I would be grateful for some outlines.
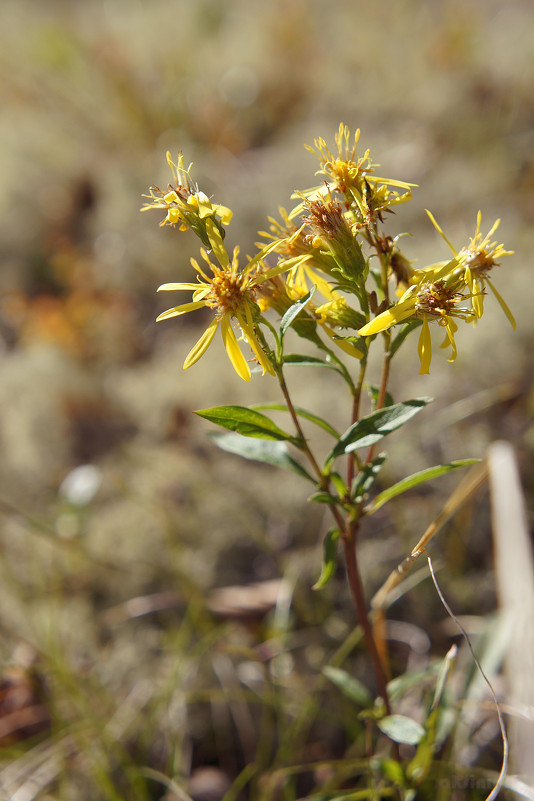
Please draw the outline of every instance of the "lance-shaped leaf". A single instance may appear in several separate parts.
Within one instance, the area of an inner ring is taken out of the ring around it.
[[[352,496],[356,503],[360,503],[372,487],[379,473],[386,458],[386,454],[379,454],[376,458],[363,467],[354,480],[352,488]]]
[[[295,438],[281,429],[269,418],[257,411],[236,405],[229,405],[194,411],[196,414],[222,427],[238,433],[246,437],[250,437],[271,440],[286,440],[295,442]]]
[[[313,585],[312,589],[317,590],[322,589],[328,582],[334,573],[336,568],[337,541],[341,532],[337,529],[332,529],[327,534],[324,540],[323,547],[323,560],[321,574],[317,582]]]
[[[340,438],[325,460],[325,470],[329,469],[336,458],[364,447],[369,447],[375,444],[388,434],[397,429],[406,423],[432,400],[431,398],[417,398],[380,409],[363,418],[351,426]]]
[[[373,697],[367,688],[359,681],[342,669],[326,665],[321,672],[348,698],[360,706],[365,707],[371,707],[373,703]]]
[[[280,331],[281,337],[283,337],[295,318],[298,316],[310,300],[316,290],[314,285],[307,294],[296,302],[287,310],[282,318],[280,325]]]
[[[340,434],[324,419],[300,407],[295,406],[294,410],[298,416],[308,420],[318,426],[322,428],[338,440]],[[280,403],[264,403],[262,404],[254,404],[251,408],[258,410],[289,411],[287,405]]]
[[[314,478],[294,459],[290,455],[286,444],[281,441],[248,438],[237,433],[213,433],[209,436],[222,450],[238,455],[246,459],[260,462],[291,471],[315,484]]]
[[[413,474],[398,482],[377,495],[366,510],[366,514],[372,514],[393,498],[417,486],[422,483],[438,477],[457,469],[475,464],[482,461],[476,457],[470,459],[458,460],[445,464],[435,466]]]
[[[321,503],[329,505],[337,505],[341,504],[340,498],[337,498],[326,491],[318,491],[309,496],[307,500],[311,503]]]

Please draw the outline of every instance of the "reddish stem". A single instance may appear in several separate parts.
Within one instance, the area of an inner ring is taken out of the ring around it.
[[[356,553],[356,526],[350,525],[342,538],[349,585],[351,592],[358,620],[363,632],[366,644],[372,663],[377,683],[378,694],[383,698],[388,716],[392,712],[388,696],[386,678],[376,645],[368,615],[360,572],[358,568]]]

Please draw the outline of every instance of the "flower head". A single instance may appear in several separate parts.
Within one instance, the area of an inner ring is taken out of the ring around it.
[[[494,266],[498,265],[498,259],[513,254],[513,251],[507,251],[502,244],[490,241],[501,222],[497,219],[485,237],[480,233],[481,211],[478,212],[476,229],[474,236],[470,238],[469,244],[459,251],[455,249],[431,213],[426,211],[436,229],[448,244],[458,261],[458,272],[469,291],[472,299],[472,309],[477,318],[482,317],[484,306],[485,286],[489,286],[514,329],[516,325],[513,315],[506,303],[494,286],[489,275]]]
[[[314,147],[306,146],[308,150],[318,157],[321,166],[317,173],[325,177],[324,185],[306,190],[302,193],[295,193],[294,197],[304,197],[311,200],[333,191],[342,195],[347,209],[353,213],[357,222],[366,226],[372,225],[382,218],[383,213],[392,206],[411,200],[411,189],[414,185],[398,180],[383,178],[375,175],[375,167],[379,166],[371,160],[370,151],[366,150],[362,156],[358,156],[357,147],[361,131],[356,131],[352,142],[349,128],[345,125],[340,124],[335,140],[337,152],[332,152],[322,137],[314,140]],[[300,214],[302,207],[301,203],[291,213],[292,217]]]
[[[422,328],[418,346],[421,366],[420,373],[428,375],[431,361],[432,348],[429,324],[432,320],[445,330],[445,339],[442,347],[450,346],[451,350],[449,361],[454,361],[457,355],[457,350],[454,336],[458,327],[454,318],[468,322],[472,320],[474,315],[473,311],[460,305],[465,299],[461,283],[453,276],[458,261],[454,259],[434,273],[430,279],[426,278],[424,271],[416,271],[414,277],[418,282],[413,283],[403,295],[397,304],[379,315],[373,320],[362,327],[357,333],[361,336],[370,336],[386,330],[396,324],[413,320],[422,320]]]
[[[243,269],[239,269],[239,248],[235,247],[231,261],[228,255],[218,228],[213,220],[208,219],[206,224],[212,252],[219,264],[214,263],[203,248],[200,254],[209,268],[210,274],[193,258],[191,262],[197,273],[197,283],[167,283],[160,286],[158,291],[177,290],[188,290],[193,292],[191,301],[169,309],[158,316],[157,321],[164,320],[206,307],[214,312],[214,317],[205,331],[186,357],[183,367],[187,369],[198,361],[206,351],[213,339],[218,328],[220,328],[224,345],[233,367],[241,378],[248,381],[251,375],[249,366],[240,348],[232,326],[232,320],[236,320],[242,333],[242,339],[248,343],[264,372],[274,373],[269,357],[260,344],[256,326],[260,311],[255,299],[256,288],[259,284],[276,276],[293,266],[294,260],[287,260],[270,269],[262,269],[261,261],[274,246],[269,246],[258,253]]]
[[[173,162],[169,152],[167,155],[167,160],[173,174],[174,184],[169,184],[165,192],[156,187],[151,187],[149,194],[144,196],[150,201],[142,206],[142,211],[158,208],[164,209],[167,213],[160,225],[178,225],[181,231],[192,229],[199,237],[207,248],[211,246],[206,228],[206,223],[209,218],[218,226],[220,234],[224,237],[224,230],[221,224],[228,224],[232,217],[232,211],[227,207],[213,203],[198,187],[192,180],[190,174],[192,163],[185,169],[182,154],[178,155],[177,163]]]

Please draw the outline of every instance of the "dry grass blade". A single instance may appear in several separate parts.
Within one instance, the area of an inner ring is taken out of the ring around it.
[[[390,593],[401,582],[412,565],[423,553],[427,545],[444,524],[451,518],[464,503],[472,497],[475,493],[487,480],[488,471],[485,461],[472,469],[449,497],[438,517],[429,525],[420,539],[410,553],[392,572],[373,598],[371,602],[372,609],[382,609],[387,607]]]
[[[74,748],[71,738],[67,735],[64,739],[53,742],[49,741],[37,746],[14,762],[0,773],[0,789],[1,797],[15,801],[33,801],[57,778],[63,769],[65,756],[72,752]]]
[[[449,606],[438,584],[433,568],[431,558],[427,555],[427,560],[432,580],[441,602],[448,614],[458,627],[462,634],[470,650],[477,669],[487,685],[489,689],[496,708],[502,740],[503,750],[501,769],[496,782],[490,793],[486,797],[485,801],[494,801],[497,797],[505,781],[508,764],[509,750],[508,740],[500,706],[495,692],[491,683],[483,669],[474,651],[471,641],[467,632]]]
[[[488,453],[489,478],[495,557],[496,584],[507,640],[505,667],[511,698],[509,704],[519,709],[533,708],[534,701],[534,565],[525,512],[523,495],[513,448],[509,443],[499,441],[492,444]],[[516,714],[513,719],[511,729],[512,752],[516,771],[532,780],[534,773],[532,758],[534,751],[534,728],[531,722]]]

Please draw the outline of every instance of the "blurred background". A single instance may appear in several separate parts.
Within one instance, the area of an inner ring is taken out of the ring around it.
[[[380,174],[419,184],[411,203],[400,207],[388,230],[415,234],[403,240],[406,255],[420,266],[449,255],[423,210],[431,209],[453,243],[461,247],[474,232],[479,208],[483,234],[501,217],[497,240],[516,253],[495,270],[495,284],[517,317],[515,334],[492,296],[481,325],[459,334],[459,358],[453,366],[437,351],[430,376],[419,376],[416,349],[408,345],[392,387],[397,400],[429,394],[438,400],[404,436],[391,441],[386,483],[442,460],[483,455],[490,441],[505,437],[516,444],[527,493],[531,492],[531,394],[534,327],[530,278],[534,208],[534,11],[531,0],[407,0],[364,2],[212,0],[3,1],[0,8],[0,450],[1,574],[0,785],[4,796],[20,799],[181,799],[173,778],[196,800],[222,798],[245,766],[255,762],[270,781],[291,763],[341,757],[361,733],[336,690],[316,685],[321,668],[352,632],[353,618],[342,572],[323,593],[313,593],[327,523],[319,508],[306,509],[307,490],[297,480],[217,451],[207,436],[210,426],[192,414],[194,408],[278,399],[275,385],[257,376],[246,386],[231,370],[218,339],[198,365],[183,374],[180,365],[200,331],[198,319],[154,323],[168,299],[155,295],[158,284],[186,279],[199,244],[192,234],[158,228],[159,212],[139,213],[143,191],[170,181],[165,151],[182,152],[202,190],[235,211],[227,240],[249,253],[279,204],[289,209],[291,192],[313,185],[317,162],[302,146],[321,135],[331,147],[340,121],[361,130],[361,151],[369,147]],[[438,551],[450,602],[484,626],[496,607],[488,502],[483,493],[462,520],[444,533]],[[458,479],[410,496],[368,526],[361,548],[369,596],[411,548]],[[429,640],[422,652],[443,655],[450,641],[435,594],[425,581],[393,609],[391,615]],[[296,400],[343,423],[347,416],[331,386],[304,371],[292,376]],[[464,764],[482,757],[494,769],[499,759],[498,728],[470,743]],[[267,782],[256,788],[256,798],[297,798],[310,792],[316,778],[295,779],[291,797]],[[355,649],[349,668],[371,685],[365,655]],[[330,693],[331,715],[324,720],[309,706],[312,691],[317,705]],[[411,647],[404,642],[392,656],[404,670]]]

